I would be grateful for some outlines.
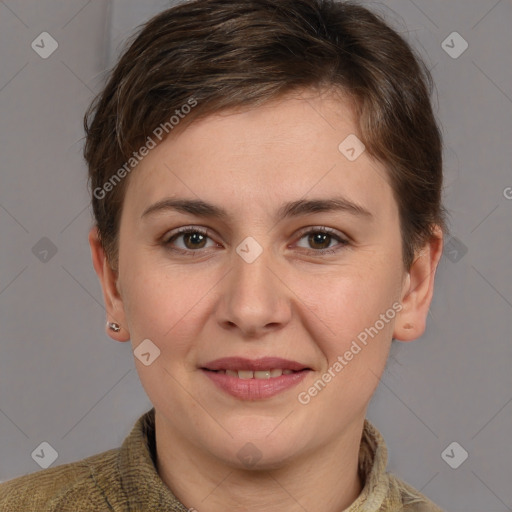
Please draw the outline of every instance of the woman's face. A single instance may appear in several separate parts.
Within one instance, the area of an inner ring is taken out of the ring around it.
[[[196,122],[151,150],[131,174],[125,196],[119,234],[118,301],[114,300],[114,315],[129,333],[134,350],[145,340],[143,361],[135,360],[140,379],[167,434],[231,465],[245,465],[244,452],[254,450],[262,465],[278,463],[337,444],[342,433],[362,424],[366,409],[383,371],[402,300],[411,280],[403,267],[398,209],[383,166],[364,152],[353,137],[358,131],[351,109],[335,96],[291,97],[247,111],[212,116]],[[185,226],[191,233],[177,233]]]

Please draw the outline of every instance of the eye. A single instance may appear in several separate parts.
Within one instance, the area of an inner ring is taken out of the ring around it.
[[[200,250],[215,247],[222,247],[208,236],[208,230],[204,228],[191,226],[185,226],[178,229],[171,233],[169,237],[163,241],[163,245],[171,250],[185,254],[197,253]],[[302,231],[297,246],[302,249],[311,254],[320,255],[327,253],[332,253],[350,243],[334,230],[326,227],[314,227]],[[304,239],[306,246],[300,244]]]
[[[216,243],[207,235],[207,230],[202,228],[189,226],[180,228],[168,237],[163,243],[171,249],[183,252],[194,252],[200,249],[205,249],[205,248],[218,246],[220,245]],[[210,240],[210,246],[206,245]]]
[[[299,244],[296,246],[311,250],[307,251],[316,254],[331,253],[350,243],[336,232],[336,231],[326,227],[316,227],[302,233],[299,242],[304,239],[307,245],[306,247],[302,246]]]

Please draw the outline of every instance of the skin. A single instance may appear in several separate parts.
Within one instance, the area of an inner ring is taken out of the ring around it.
[[[160,348],[161,354],[149,367],[134,358],[139,377],[156,411],[157,469],[162,479],[187,507],[213,512],[229,509],[248,511],[344,510],[357,498],[364,484],[357,475],[358,450],[367,408],[384,369],[392,338],[406,342],[422,336],[433,292],[435,270],[442,252],[442,233],[440,229],[417,255],[409,271],[403,267],[398,210],[384,167],[365,152],[351,163],[337,148],[342,140],[358,132],[356,119],[348,102],[331,92],[305,91],[261,107],[213,115],[195,122],[152,149],[129,177],[120,225],[118,269],[110,268],[94,227],[89,236],[93,262],[103,288],[108,320],[120,323],[121,332],[106,331],[115,341],[131,341],[133,350],[147,337]],[[256,401],[238,400],[215,387],[199,368],[207,362],[227,355],[251,358],[274,356],[297,361],[313,369],[299,385],[272,398]],[[343,355],[360,332],[371,326],[396,302],[404,308],[305,406],[297,401],[298,393],[305,391]],[[277,221],[274,216],[283,203],[303,199],[324,199],[340,195],[370,211],[371,217],[340,211],[310,213]],[[207,218],[170,210],[140,218],[148,207],[165,198],[199,199],[225,208],[227,219]],[[164,245],[182,225],[209,228],[210,235],[197,250],[187,235],[175,238],[172,247]],[[264,251],[253,263],[246,263],[235,250],[248,235],[254,238]],[[257,447],[262,458],[250,469],[236,455],[248,441]],[[335,230],[335,235],[324,242],[309,239],[299,230],[326,226]],[[183,255],[176,251],[187,248],[196,253]],[[336,236],[349,241],[344,246]],[[318,254],[326,246],[331,252]]]

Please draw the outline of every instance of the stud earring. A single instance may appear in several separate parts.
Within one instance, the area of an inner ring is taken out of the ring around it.
[[[112,322],[107,322],[107,325],[109,329],[115,332],[119,332],[121,329],[120,325],[118,323]]]

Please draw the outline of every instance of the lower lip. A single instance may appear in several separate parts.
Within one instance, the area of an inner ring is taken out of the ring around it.
[[[293,387],[302,381],[309,372],[309,370],[304,370],[281,376],[267,379],[243,379],[214,371],[202,370],[204,374],[216,384],[221,389],[227,393],[237,398],[245,400],[258,400],[272,397]]]

